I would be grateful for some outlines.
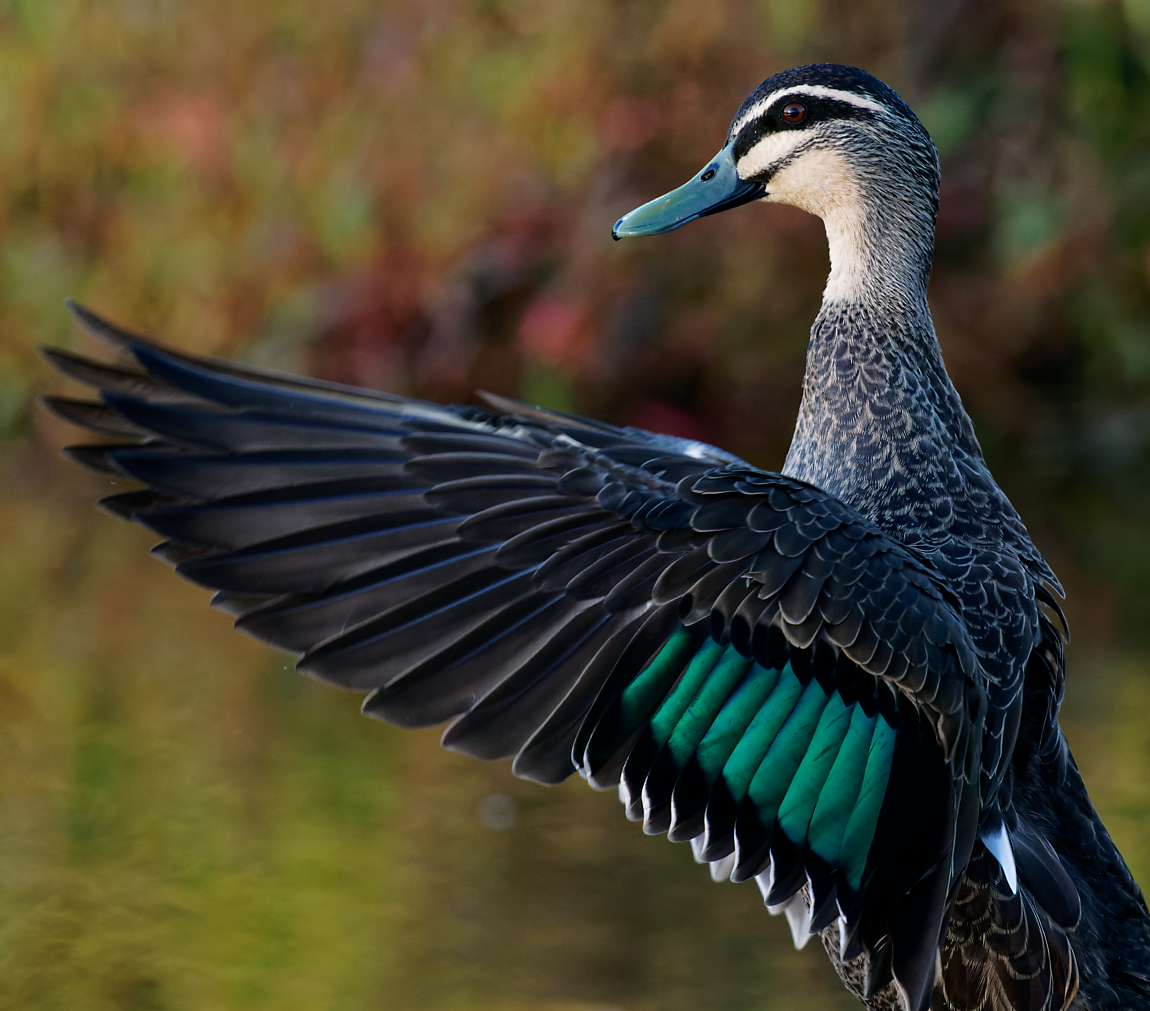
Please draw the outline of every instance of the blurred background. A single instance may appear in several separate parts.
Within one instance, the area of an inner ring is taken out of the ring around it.
[[[733,110],[764,76],[815,59],[862,65],[909,99],[936,139],[945,169],[931,300],[947,362],[994,470],[1067,587],[1073,639],[1063,724],[1097,805],[1140,882],[1150,885],[1150,0],[242,0],[0,0],[0,1007],[18,1009],[524,1011],[851,1008],[817,944],[795,954],[785,923],[767,917],[753,886],[714,885],[687,852],[626,823],[615,799],[572,782],[550,792],[438,749],[436,732],[403,733],[357,716],[358,699],[295,676],[288,660],[232,633],[201,592],[147,557],[148,535],[99,514],[90,503],[113,488],[56,457],[72,433],[31,406],[36,393],[66,390],[35,354],[38,342],[90,351],[60,305],[65,295],[182,348],[442,400],[467,401],[476,387],[719,444],[764,467],[781,465],[797,408],[806,342],[828,264],[820,222],[790,208],[750,206],[655,240],[611,243],[610,225],[621,213],[687,179],[720,147]]]

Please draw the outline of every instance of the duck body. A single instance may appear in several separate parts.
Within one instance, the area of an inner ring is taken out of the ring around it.
[[[930,561],[961,601],[961,613],[988,674],[988,727],[982,743],[979,826],[984,830],[1002,818],[1015,853],[1027,846],[1026,862],[1049,847],[1058,858],[1019,869],[1021,889],[1012,893],[999,860],[981,840],[973,844],[940,947],[939,967],[932,1008],[1141,1007],[1147,1001],[1148,927],[1142,896],[1092,806],[1056,720],[1063,689],[1063,634],[1047,615],[1062,619],[1053,597],[1060,585],[1031,540],[1020,518],[986,467],[974,430],[945,371],[925,304],[892,321],[871,305],[826,305],[813,328],[800,417],[783,471],[833,493]],[[844,982],[871,1008],[903,1008],[895,987],[870,995],[862,965],[842,962],[832,930],[823,941]],[[1043,937],[1044,952],[1021,939]],[[1111,933],[1109,943],[1095,947],[1089,940]]]
[[[895,92],[860,70],[818,64],[768,78],[742,105],[719,155],[694,181],[620,219],[615,237],[657,233],[757,198],[792,203],[824,218],[832,267],[812,336],[796,433],[781,474],[761,471],[711,446],[597,423],[491,397],[488,408],[447,408],[179,355],[77,310],[82,323],[111,342],[124,361],[110,366],[50,351],[58,368],[101,391],[100,403],[53,398],[56,413],[121,441],[72,451],[81,463],[142,482],[142,489],[106,500],[109,508],[167,537],[160,550],[186,578],[213,588],[242,630],[299,655],[301,671],[368,694],[364,712],[410,727],[452,720],[443,743],[481,758],[513,758],[517,774],[551,783],[578,771],[596,787],[618,789],[630,817],[691,847],[716,877],[756,880],[771,911],[786,913],[798,944],[818,933],[844,983],[872,1009],[1150,1009],[1150,918],[1140,892],[1093,810],[1056,720],[1064,679],[1059,585],[985,465],[972,425],[944,369],[926,301],[940,170],[929,136]]]

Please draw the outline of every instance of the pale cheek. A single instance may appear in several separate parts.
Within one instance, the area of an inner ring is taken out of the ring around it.
[[[860,196],[858,183],[846,162],[840,155],[829,151],[814,151],[801,157],[774,177],[768,186],[767,200],[789,204],[824,218],[845,213],[852,217],[860,211]]]

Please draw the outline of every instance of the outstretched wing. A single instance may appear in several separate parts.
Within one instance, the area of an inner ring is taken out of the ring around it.
[[[186,578],[217,590],[214,603],[236,614],[238,628],[299,656],[299,670],[367,694],[364,712],[408,727],[451,721],[444,745],[485,759],[513,757],[516,774],[553,784],[577,769],[597,787],[619,786],[630,817],[676,840],[693,840],[697,855],[736,880],[756,877],[770,906],[806,909],[798,935],[838,923],[844,959],[868,953],[871,992],[894,979],[912,1011],[929,1004],[939,929],[978,830],[980,750],[986,703],[978,660],[955,603],[931,566],[841,503],[805,483],[755,469],[710,447],[498,401],[495,410],[447,408],[180,355],[120,331],[79,308],[80,322],[118,347],[131,364],[111,366],[48,350],[58,369],[100,390],[99,402],[49,398],[52,411],[118,441],[69,449],[81,464],[139,480],[144,487],[103,503],[168,538],[156,550]]]

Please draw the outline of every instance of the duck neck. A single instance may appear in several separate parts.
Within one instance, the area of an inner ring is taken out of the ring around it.
[[[929,312],[926,307],[926,288],[931,268],[937,201],[932,192],[908,182],[876,194],[861,180],[857,167],[851,172],[843,171],[843,182],[814,197],[805,194],[802,203],[824,220],[831,266],[824,292],[824,310],[832,304],[864,303],[897,316],[923,316],[929,327]],[[829,169],[823,174],[830,181]]]
[[[832,268],[822,308],[811,331],[800,412],[783,472],[824,489],[909,541],[940,535],[951,525],[950,504],[955,482],[948,479],[956,456],[965,456],[972,465],[985,469],[972,425],[945,370],[924,293],[927,265],[912,262],[902,271],[877,271],[873,261],[887,259],[893,251],[880,245],[861,253],[857,236],[831,236]]]

